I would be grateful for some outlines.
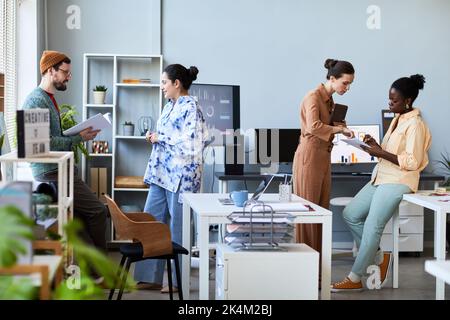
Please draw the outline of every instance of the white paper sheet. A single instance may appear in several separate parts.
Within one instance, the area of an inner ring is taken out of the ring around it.
[[[111,124],[110,113],[103,114],[99,113],[98,114],[68,129],[63,132],[64,135],[69,136],[75,135],[87,128],[92,127],[92,130],[100,130],[108,128],[112,127],[111,126]]]
[[[310,211],[310,208],[306,206],[300,202],[278,202],[264,201],[265,207],[262,206],[262,204],[252,204],[246,207],[244,212],[249,212],[253,209],[253,212],[259,212],[270,211],[271,206],[274,212],[301,212]],[[243,212],[244,208],[236,207],[235,212]]]
[[[359,149],[363,151],[365,151],[362,147],[362,146],[370,148],[370,146],[364,142],[360,140],[357,138],[353,138],[351,139],[341,139],[342,141]]]

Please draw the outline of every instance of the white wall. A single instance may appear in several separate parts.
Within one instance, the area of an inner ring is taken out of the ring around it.
[[[381,124],[381,109],[387,107],[389,86],[397,78],[421,72],[428,80],[416,103],[422,109],[424,118],[432,130],[433,140],[430,154],[432,160],[437,160],[444,149],[450,150],[450,141],[447,128],[450,117],[450,92],[447,88],[450,80],[450,42],[446,40],[450,29],[450,2],[446,0],[399,0],[395,1],[349,0],[344,1],[326,0],[315,1],[305,0],[251,0],[235,1],[213,0],[164,0],[162,9],[163,53],[167,63],[181,63],[185,65],[195,65],[200,69],[198,83],[237,84],[241,86],[241,128],[264,127],[294,128],[299,127],[299,104],[303,96],[326,78],[323,63],[326,58],[336,58],[352,61],[356,70],[356,77],[349,93],[342,97],[335,97],[335,101],[350,105],[347,122],[357,124]],[[366,11],[371,4],[379,5],[381,16],[381,30],[368,30],[367,21],[370,16]]]
[[[76,105],[81,115],[82,103],[82,77],[83,53],[144,54],[159,54],[161,50],[161,29],[160,10],[161,0],[47,0],[46,16],[47,32],[47,49],[61,51],[67,53],[72,60],[72,71],[73,75],[66,92],[57,94],[57,100],[59,104],[66,103]],[[71,28],[76,25],[71,5],[79,8],[79,28]]]

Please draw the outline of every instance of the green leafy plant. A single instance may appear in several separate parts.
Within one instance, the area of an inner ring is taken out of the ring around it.
[[[66,224],[64,228],[67,236],[67,242],[74,253],[74,259],[77,263],[79,270],[79,286],[73,288],[73,275],[69,275],[56,289],[53,295],[53,299],[68,300],[82,300],[105,299],[105,294],[104,290],[100,285],[96,283],[92,275],[92,270],[100,276],[104,277],[104,281],[107,286],[111,286],[118,280],[117,271],[117,265],[101,252],[83,242],[78,235],[82,227],[81,223],[75,219]],[[33,237],[32,227],[34,222],[25,216],[20,210],[13,206],[0,207],[0,267],[10,267],[17,263],[17,255],[20,253],[25,253],[26,249],[21,240],[31,240]],[[35,299],[37,296],[37,289],[29,278],[21,278],[9,276],[0,276],[0,301],[5,299],[12,300]],[[135,282],[128,276],[125,287],[131,289],[135,288]]]
[[[0,267],[12,267],[17,261],[19,253],[26,254],[27,250],[22,241],[27,240],[31,241],[33,237],[32,227],[33,221],[25,216],[17,207],[8,205],[0,208]],[[18,278],[10,275],[0,276],[0,300],[9,299],[31,299],[36,296],[36,289],[29,278]]]
[[[1,151],[4,141],[5,134],[1,134],[0,137],[0,153],[1,155]]]
[[[98,85],[92,90],[95,91],[101,91],[105,92],[107,91],[107,87],[103,85]]]
[[[68,104],[64,104],[60,106],[61,114],[61,123],[62,129],[63,131],[68,129],[72,127],[77,124],[77,123],[74,117],[77,113],[76,109],[72,106]],[[89,158],[89,153],[85,146],[84,146],[83,142],[80,142],[80,143],[72,145],[72,150],[74,153],[75,162],[78,163],[79,159],[78,150],[80,150],[85,156]]]
[[[0,208],[0,267],[9,267],[13,265],[17,262],[17,254],[26,254],[26,248],[23,244],[22,239],[32,240],[33,236],[32,228],[33,224],[33,221],[24,215],[21,210],[20,210],[14,206],[8,205]]]
[[[441,153],[441,157],[442,157],[438,162],[446,171],[446,175],[450,175],[450,156],[447,151],[444,155],[444,153]],[[450,178],[448,178],[445,184],[445,186],[450,186]]]
[[[79,273],[75,276],[79,276],[79,283],[78,288],[74,288],[74,280],[73,275],[69,277],[58,286],[54,295],[54,299],[65,300],[80,300],[105,299],[104,289],[96,283],[91,275],[93,270],[97,274],[102,276],[106,285],[110,287],[118,280],[117,271],[117,265],[101,252],[94,248],[85,244],[78,235],[82,227],[81,223],[75,219],[70,222],[64,227],[67,235],[67,240],[74,253],[74,258],[79,268]],[[135,285],[131,278],[127,278],[126,289],[133,289]]]

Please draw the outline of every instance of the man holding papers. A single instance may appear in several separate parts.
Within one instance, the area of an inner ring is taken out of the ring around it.
[[[428,128],[421,118],[419,109],[413,107],[413,103],[418,95],[419,90],[423,89],[425,80],[422,75],[412,75],[414,76],[400,78],[392,84],[389,93],[389,109],[396,114],[380,146],[371,136],[365,135],[364,142],[370,147],[362,146],[364,150],[373,156],[378,157],[379,161],[373,172],[371,181],[363,187],[343,211],[343,217],[350,229],[359,250],[351,271],[344,280],[333,284],[332,292],[359,290],[363,288],[361,278],[366,274],[368,266],[375,264],[380,267],[381,287],[386,282],[391,262],[391,257],[389,253],[384,253],[379,247],[381,236],[386,224],[391,218],[403,198],[403,194],[417,191],[420,173],[428,164],[428,153],[431,143],[431,136]]]
[[[67,88],[67,84],[71,77],[71,60],[63,53],[55,51],[44,51],[40,61],[40,71],[42,75],[42,79],[40,85],[29,94],[24,103],[23,109],[44,108],[49,109],[50,115],[50,150],[55,151],[71,151],[73,144],[94,139],[100,130],[93,130],[89,127],[71,136],[65,136],[62,132],[59,108],[54,97],[55,91],[65,91]],[[98,199],[86,184],[79,178],[75,176],[74,183],[74,216],[82,221],[85,227],[83,236],[87,242],[102,250],[106,250],[106,208]],[[32,163],[31,166],[34,178],[38,181],[56,183],[58,176],[57,164]]]

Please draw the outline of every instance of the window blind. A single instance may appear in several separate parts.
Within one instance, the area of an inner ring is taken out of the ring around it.
[[[17,90],[17,80],[16,41],[16,34],[17,0],[0,0],[1,10],[0,53],[1,51],[0,64],[0,70],[4,75],[5,80],[4,97],[4,112],[5,126],[10,149],[15,150],[17,146],[16,131]]]

